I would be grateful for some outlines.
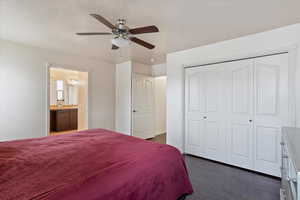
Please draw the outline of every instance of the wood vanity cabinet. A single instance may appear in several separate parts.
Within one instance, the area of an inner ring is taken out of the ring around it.
[[[78,113],[77,109],[71,109],[69,115],[70,113],[70,129],[73,130],[77,130],[78,128]]]
[[[50,113],[50,131],[52,132],[56,132],[73,130],[77,130],[78,128],[78,109],[61,109],[56,110],[51,110]]]

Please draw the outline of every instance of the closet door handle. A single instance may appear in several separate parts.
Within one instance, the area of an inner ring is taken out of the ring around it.
[[[253,120],[249,120],[250,124]]]

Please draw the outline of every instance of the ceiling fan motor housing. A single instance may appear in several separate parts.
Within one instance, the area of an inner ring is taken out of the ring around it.
[[[118,19],[117,22],[117,24],[115,25],[117,28],[118,29],[126,31],[129,31],[129,27],[126,26],[126,20],[124,19]]]
[[[117,24],[120,24],[125,25],[126,24],[126,20],[124,19],[118,19],[117,22]]]
[[[126,20],[124,19],[119,19],[118,18],[117,23],[115,26],[116,28],[112,30],[112,33],[116,36],[113,38],[116,38],[129,39],[130,35],[129,31],[129,27],[126,26],[125,23],[126,25]]]

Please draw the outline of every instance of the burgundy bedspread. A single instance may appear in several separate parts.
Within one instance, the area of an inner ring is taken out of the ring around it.
[[[178,150],[170,146],[151,142],[120,134],[106,130],[98,129],[69,134],[33,139],[12,141],[10,142],[0,142],[0,200],[35,200],[39,199],[56,200],[175,200],[183,194],[188,194],[192,193],[192,189],[185,166],[183,158]]]

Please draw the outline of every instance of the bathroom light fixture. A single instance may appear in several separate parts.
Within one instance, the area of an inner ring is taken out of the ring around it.
[[[71,85],[78,85],[79,84],[79,80],[71,79],[67,82]]]

